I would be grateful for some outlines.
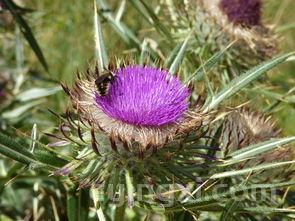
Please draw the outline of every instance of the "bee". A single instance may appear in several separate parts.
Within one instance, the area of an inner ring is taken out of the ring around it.
[[[95,79],[95,84],[97,88],[99,96],[106,96],[108,94],[110,86],[113,82],[115,80],[115,76],[114,75],[111,71],[107,70],[105,70],[101,76],[97,77],[96,81]]]

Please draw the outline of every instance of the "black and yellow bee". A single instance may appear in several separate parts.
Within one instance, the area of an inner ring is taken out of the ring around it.
[[[113,82],[115,78],[114,74],[110,71],[109,70],[105,70],[101,76],[97,77],[96,81],[95,79],[95,84],[97,88],[98,92],[98,93],[100,96],[104,96],[108,94],[110,86]]]

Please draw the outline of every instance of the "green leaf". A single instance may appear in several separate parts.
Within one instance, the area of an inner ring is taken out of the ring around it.
[[[16,98],[17,99],[22,102],[23,102],[31,100],[48,96],[52,95],[60,91],[61,91],[61,87],[57,86],[59,87],[45,88],[32,88],[28,90],[22,92],[17,95]]]
[[[66,160],[61,158],[55,153],[51,151],[45,150],[36,149],[34,152],[34,157],[40,162],[49,166],[56,167],[54,168],[59,168],[64,166],[69,162]]]
[[[181,63],[184,57],[188,42],[191,36],[191,34],[189,34],[185,40],[181,43],[176,46],[173,50],[167,61],[167,66],[169,69],[169,73],[174,74],[176,74],[177,70],[178,70]]]
[[[229,199],[224,208],[223,212],[222,212],[220,220],[223,221],[228,221],[232,220],[234,212],[239,207],[240,201],[233,198],[234,199]],[[245,179],[240,185],[241,187],[245,187],[248,181],[248,179]]]
[[[95,208],[95,211],[97,215],[98,220],[101,221],[105,221],[107,220],[106,216],[103,211],[99,201],[101,193],[100,193],[98,189],[91,189],[92,196]]]
[[[82,189],[78,190],[74,189],[70,189],[67,193],[67,214],[69,221],[86,221],[88,220],[88,216],[90,203],[90,199],[89,190],[87,189]]]
[[[260,206],[256,207],[250,207],[244,208],[240,210],[236,211],[239,212],[245,211],[262,214],[269,213],[288,213],[295,214],[295,209],[289,208],[281,208],[265,207]]]
[[[45,101],[37,100],[36,101],[30,102],[23,105],[14,109],[7,111],[6,111],[2,113],[2,117],[6,119],[12,119],[12,120],[19,117],[33,107],[37,106]]]
[[[30,148],[30,152],[31,152],[33,153],[35,149],[36,145],[36,142],[38,138],[38,135],[37,124],[34,124],[32,129],[31,136]]]
[[[109,67],[108,66],[108,58],[103,38],[102,30],[100,22],[98,13],[97,12],[97,5],[96,0],[94,0],[94,24],[95,42],[95,52],[98,63],[98,65],[101,71],[105,68]]]
[[[120,4],[118,10],[117,8],[117,12],[115,18],[116,21],[120,21],[122,17],[126,7],[126,0],[122,0]]]
[[[281,33],[287,31],[292,31],[290,30],[295,29],[295,23],[291,23],[287,24],[281,25],[275,29],[276,34],[277,33]]]
[[[256,79],[264,73],[269,70],[273,68],[279,64],[285,61],[293,55],[294,55],[294,52],[290,53],[288,53],[271,59],[253,68],[241,75],[232,80],[230,83],[217,94],[213,97],[212,98],[207,107],[207,110],[211,110],[217,107],[221,102],[235,94],[241,90],[254,80]]]
[[[116,20],[110,11],[110,8],[104,0],[96,0],[97,5],[99,5],[101,10],[102,10],[103,15],[107,20],[120,37],[124,40],[127,44],[135,46],[138,48],[140,48],[140,42],[139,40],[131,30],[123,23],[119,20]]]
[[[225,207],[223,212],[220,218],[220,221],[228,221],[232,220],[233,214],[233,212],[238,208],[239,204],[241,203],[235,200],[230,200],[226,205],[226,207]]]
[[[20,12],[18,8],[11,0],[4,0],[2,1],[8,10],[10,11],[14,18],[16,22],[20,25],[21,29],[22,32],[25,37],[42,65],[46,71],[48,71],[48,67],[47,63],[39,46],[29,26],[25,20],[22,17],[19,12]]]
[[[181,211],[184,209],[182,208],[188,209],[192,208],[195,209],[199,209],[205,206],[211,205],[215,203],[219,203],[219,204],[231,197],[234,196],[244,195],[246,193],[250,190],[254,189],[255,190],[260,189],[281,188],[291,186],[295,184],[295,181],[292,181],[288,182],[275,183],[267,184],[256,184],[241,186],[232,186],[230,190],[210,195],[202,196],[183,204],[174,206],[175,207],[170,207],[166,208],[167,212],[171,211],[175,212],[176,211]]]
[[[273,139],[260,143],[252,145],[249,146],[241,149],[230,154],[229,155],[230,159],[225,161],[224,164],[228,165],[231,164],[238,162],[239,162],[242,160],[248,159],[252,157],[256,156],[267,151],[273,150],[274,149],[281,145],[282,145],[295,141],[295,137],[287,137],[289,138]]]
[[[134,192],[134,188],[130,174],[129,170],[125,170],[125,174],[126,184],[127,191],[128,205],[129,208],[132,208],[134,204],[134,195],[133,197]]]
[[[146,39],[144,39],[142,44],[141,47],[141,51],[140,56],[139,63],[143,65],[147,60],[149,55],[149,52],[148,43]]]
[[[138,12],[142,15],[144,19],[152,25],[157,30],[163,35],[170,41],[174,40],[173,39],[170,32],[169,31],[163,24],[164,23],[160,21],[158,17],[155,13],[153,8],[150,7],[150,4],[147,4],[147,2],[143,0],[130,0],[130,2]]]
[[[225,53],[235,42],[235,41],[231,43],[226,47],[222,50],[216,53],[211,57],[202,65],[184,82],[187,83],[191,80],[194,79],[196,80],[194,81],[199,81],[204,75],[207,71],[208,72],[214,68],[217,63],[218,65],[218,63],[221,59]]]
[[[239,170],[228,171],[215,174],[209,178],[213,179],[217,179],[220,178],[231,177],[241,175],[249,174],[249,173],[263,170],[272,169],[279,167],[288,165],[293,164],[295,163],[295,159],[294,161],[290,161],[274,163],[263,164],[261,165],[252,167]]]
[[[113,220],[119,221],[123,221],[125,220],[125,216],[126,204],[121,205],[123,206],[117,206],[116,208],[115,215],[115,219]]]
[[[31,152],[25,147],[20,144],[10,137],[9,137],[4,134],[0,133],[0,154],[1,154],[12,159],[25,164],[36,163],[35,158]]]

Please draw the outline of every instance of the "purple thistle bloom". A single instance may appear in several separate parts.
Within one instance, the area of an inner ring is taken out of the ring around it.
[[[235,24],[236,24],[249,27],[255,26],[260,24],[261,16],[261,7],[262,5],[260,0],[221,0],[219,5],[221,9],[227,16],[229,21]]]
[[[188,108],[188,99],[189,93],[188,88],[184,87],[178,79],[170,75],[167,71],[158,69],[153,67],[133,66],[119,68],[114,72],[115,78],[114,82],[110,85],[109,93],[105,96],[101,96],[96,93],[95,99],[97,106],[110,117],[114,118],[123,122],[140,126],[159,126],[177,122]]]
[[[121,142],[125,149],[129,149],[133,148],[142,151],[150,148],[161,147],[166,143],[178,136],[188,133],[202,125],[203,121],[207,122],[211,114],[202,111],[200,106],[196,104],[192,109],[188,110],[189,104],[188,100],[190,93],[189,88],[183,85],[176,77],[169,74],[168,71],[149,66],[131,65],[133,66],[121,67],[112,71],[114,75],[114,79],[110,80],[109,86],[106,94],[102,93],[98,91],[97,83],[99,72],[95,76],[88,73],[85,80],[78,77],[73,90],[63,86],[65,91],[71,98],[75,108],[90,125],[93,134],[100,131],[107,138],[111,148],[117,151],[117,142]],[[95,145],[95,138],[93,142]]]

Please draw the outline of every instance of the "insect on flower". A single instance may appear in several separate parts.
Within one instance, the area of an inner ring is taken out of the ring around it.
[[[115,78],[114,74],[109,70],[105,70],[102,75],[98,77],[95,81],[95,84],[97,88],[98,92],[98,93],[100,96],[104,96],[107,95],[110,87],[110,84],[112,84]]]

